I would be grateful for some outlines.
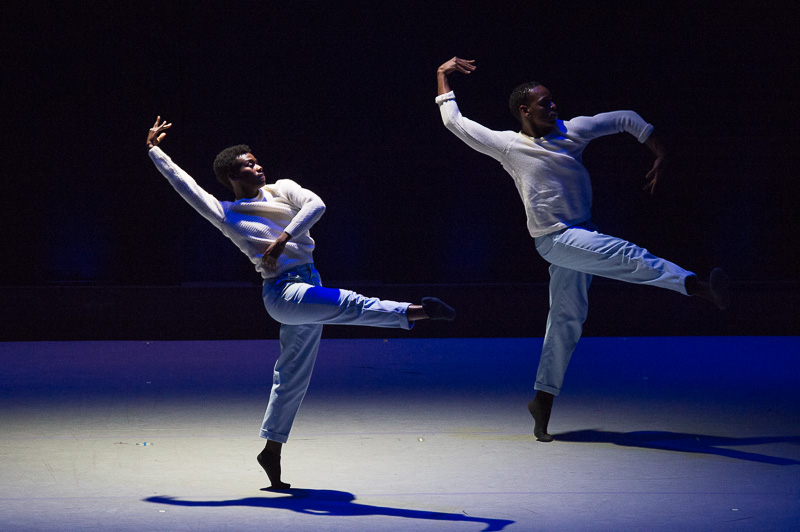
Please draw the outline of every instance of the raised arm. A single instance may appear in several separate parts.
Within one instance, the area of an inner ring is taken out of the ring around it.
[[[474,61],[454,57],[439,67],[437,71],[438,87],[438,94],[435,100],[439,107],[441,116],[444,124],[448,129],[473,149],[490,156],[503,163],[504,153],[503,149],[516,134],[510,131],[501,132],[492,130],[461,115],[453,93],[450,88],[447,78],[449,74],[456,71],[468,74],[475,70]]]
[[[442,64],[437,70],[437,83],[438,95],[446,94],[451,91],[447,76],[451,73],[457,71],[465,74],[469,74],[477,68],[472,64],[475,60],[467,60],[456,57],[455,57]]]
[[[218,200],[199,186],[193,178],[170,159],[161,149],[159,145],[166,135],[166,130],[170,128],[173,124],[161,121],[160,115],[148,132],[146,142],[149,156],[159,171],[185,200],[206,219],[216,226],[221,228],[221,223],[224,218],[224,212],[222,206]]]

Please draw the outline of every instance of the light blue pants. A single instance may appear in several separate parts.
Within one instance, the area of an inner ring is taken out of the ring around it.
[[[540,255],[550,263],[550,307],[542,352],[538,368],[535,389],[558,395],[561,389],[565,373],[574,349],[581,336],[588,309],[588,288],[594,275],[632,283],[651,285],[676,291],[686,295],[685,279],[694,274],[670,262],[652,255],[645,249],[618,238],[598,233],[591,221],[564,230],[536,238],[535,245]]]
[[[322,287],[319,275],[312,264],[300,266],[283,274],[276,280],[264,283],[262,297],[268,314],[280,323],[280,343],[281,353],[274,367],[272,388],[260,434],[262,438],[285,443],[309,384],[319,347],[323,324],[346,324],[410,329],[413,324],[407,320],[407,310],[410,304],[365,297],[352,291]]]

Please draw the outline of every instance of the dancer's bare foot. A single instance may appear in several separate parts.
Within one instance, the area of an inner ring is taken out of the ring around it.
[[[265,471],[271,483],[270,490],[284,490],[289,489],[291,485],[281,481],[280,476],[281,478],[280,454],[275,453],[264,449],[257,457],[257,461]]]
[[[711,272],[708,281],[699,281],[696,276],[688,277],[686,283],[687,293],[692,296],[697,296],[714,304],[720,309],[725,310],[730,306],[729,278],[725,271],[720,268],[714,268]]]
[[[553,437],[547,433],[549,420],[550,418],[554,395],[539,390],[533,400],[528,403],[528,409],[535,421],[534,434],[538,441],[545,442],[553,442]]]
[[[452,321],[455,317],[455,313],[454,309],[439,299],[432,297],[426,297],[422,299],[422,306],[429,318],[433,320],[441,320]]]
[[[407,312],[408,321],[414,321],[426,319],[452,321],[455,317],[455,310],[444,302],[437,298],[431,297],[426,297],[422,299],[421,305],[409,305]]]

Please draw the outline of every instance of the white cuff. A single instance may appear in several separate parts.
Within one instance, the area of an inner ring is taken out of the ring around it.
[[[653,125],[648,123],[645,128],[639,136],[637,140],[641,143],[645,143],[654,129]]]
[[[449,92],[437,96],[435,100],[436,103],[439,104],[445,101],[455,99],[455,96],[453,91],[449,91]]]

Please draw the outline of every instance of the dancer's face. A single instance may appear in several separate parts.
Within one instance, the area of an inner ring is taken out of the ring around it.
[[[537,86],[530,90],[528,99],[526,105],[522,105],[520,109],[522,118],[530,125],[532,131],[541,136],[550,132],[555,125],[558,117],[557,108],[548,89],[543,86]]]
[[[231,179],[236,180],[242,187],[249,188],[259,188],[264,185],[266,181],[263,169],[258,163],[257,159],[250,152],[237,157],[237,161],[238,165],[235,173]]]

